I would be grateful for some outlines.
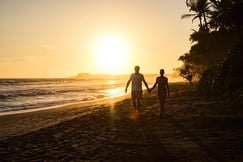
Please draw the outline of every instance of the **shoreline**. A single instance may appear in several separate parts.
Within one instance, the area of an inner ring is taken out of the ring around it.
[[[123,89],[124,87],[123,85],[122,87],[118,87],[114,88],[101,90],[102,93],[106,92],[107,93],[107,97],[106,95],[101,95],[102,97],[99,96],[94,98],[95,99],[87,100],[85,99],[81,101],[73,101],[73,103],[70,99],[71,102],[55,104],[47,102],[47,104],[38,104],[37,102],[33,101],[29,102],[31,103],[34,102],[33,107],[31,105],[29,108],[27,104],[26,108],[24,105],[20,106],[17,103],[17,106],[12,108],[7,105],[9,104],[7,100],[1,100],[1,104],[3,101],[3,105],[2,108],[0,112],[0,116],[8,115],[12,114],[25,113],[36,111],[40,111],[41,110],[57,108],[65,106],[74,105],[83,103],[87,103],[98,102],[102,100],[106,100],[110,98],[118,98],[122,96],[125,96],[130,93],[125,94],[124,92],[122,93],[120,92],[116,94],[112,92],[109,92],[109,90],[111,90],[119,88]],[[179,84],[184,82],[171,82],[168,84]],[[19,101],[20,104],[23,101]],[[10,105],[12,104],[10,100]],[[58,100],[53,100],[56,101],[60,101]],[[67,96],[66,96],[67,98],[69,97]],[[29,100],[28,97],[27,99]],[[145,90],[145,87],[144,88]]]
[[[56,109],[68,107],[73,106],[75,107],[78,106],[82,107],[88,105],[92,105],[107,101],[108,100],[117,100],[129,97],[129,94],[125,94],[123,95],[108,97],[106,97],[93,100],[85,101],[76,102],[63,104],[59,105],[43,107],[32,108],[26,109],[12,110],[0,112],[0,117],[2,116],[11,115],[27,113],[39,111],[49,110],[52,109]]]
[[[0,115],[0,140],[8,138],[13,136],[17,136],[45,128],[66,121],[85,115],[93,113],[105,106],[109,106],[115,103],[123,100],[129,98],[129,94],[124,95],[116,97],[112,97],[91,101],[84,102],[73,104],[61,106],[36,109],[23,110],[11,112],[7,112]]]

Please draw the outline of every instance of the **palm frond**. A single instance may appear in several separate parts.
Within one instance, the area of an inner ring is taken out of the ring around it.
[[[185,14],[181,16],[181,19],[191,18],[192,17],[196,15],[197,14]]]

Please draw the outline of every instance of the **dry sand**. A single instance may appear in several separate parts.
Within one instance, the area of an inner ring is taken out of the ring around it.
[[[195,161],[200,162],[213,161],[243,161],[243,108],[242,103],[229,103],[199,96],[192,93],[193,88],[188,84],[171,84],[172,95],[166,101],[166,114],[159,118],[158,101],[155,93],[151,94],[145,94],[143,99],[142,108],[139,112],[135,112],[131,105],[131,99],[126,96],[122,98],[111,99],[83,104],[70,105],[65,107],[33,112],[0,116],[0,161],[105,161],[181,161],[186,162]]]

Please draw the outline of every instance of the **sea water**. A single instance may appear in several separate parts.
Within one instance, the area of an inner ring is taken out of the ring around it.
[[[61,78],[57,79],[0,79],[0,112],[28,109],[41,108],[66,104],[80,102],[95,100],[107,97],[112,97],[117,96],[124,95],[124,88],[126,83],[126,79],[120,78],[104,79],[82,79]]]

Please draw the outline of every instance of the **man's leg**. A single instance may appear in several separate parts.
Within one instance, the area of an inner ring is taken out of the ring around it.
[[[137,108],[139,111],[141,106],[140,99],[137,99]]]
[[[133,106],[135,110],[137,106],[136,102],[136,99],[134,98],[132,98]]]
[[[137,109],[140,110],[141,106],[142,93],[142,89],[141,91],[138,91],[137,96]]]

